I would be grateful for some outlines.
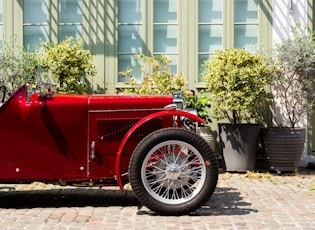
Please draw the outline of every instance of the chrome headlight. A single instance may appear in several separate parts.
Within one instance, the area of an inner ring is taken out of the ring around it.
[[[173,103],[176,104],[176,108],[182,110],[184,107],[184,100],[181,92],[178,91],[174,93],[173,98]]]

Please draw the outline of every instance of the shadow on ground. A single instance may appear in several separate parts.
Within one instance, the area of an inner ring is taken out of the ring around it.
[[[88,206],[97,207],[120,206],[124,207],[127,206],[138,206],[138,201],[134,196],[132,191],[128,190],[126,191],[102,189],[76,188],[53,189],[47,190],[17,190],[13,187],[0,187],[0,208],[10,208],[19,209],[45,207],[84,207]]]
[[[52,207],[56,208],[63,207],[88,207],[86,206],[99,207],[120,206],[122,207],[133,206],[137,207],[139,204],[132,191],[129,190],[121,192],[120,190],[96,189],[82,188],[69,188],[45,190],[17,190],[13,187],[8,186],[2,187],[0,185],[0,208],[6,209],[10,208],[15,209],[26,209]],[[241,196],[240,192],[234,188],[217,187],[214,194],[208,202],[195,212],[191,214],[197,216],[242,215],[246,215],[252,212],[258,212],[258,210],[251,209],[251,203],[245,202]],[[138,212],[139,215],[158,215],[150,211],[145,211],[148,209],[141,209]]]
[[[252,212],[258,213],[258,210],[250,208],[252,204],[244,201],[240,193],[237,189],[233,188],[221,187],[217,187],[214,193],[208,202],[195,212],[194,215],[199,215],[203,216],[210,215],[208,216],[233,215],[246,215]]]

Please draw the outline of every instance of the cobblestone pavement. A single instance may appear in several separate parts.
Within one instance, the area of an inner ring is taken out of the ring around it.
[[[216,191],[209,201],[200,209],[188,216],[173,217],[161,216],[154,214],[144,207],[138,212],[137,203],[131,190],[120,192],[116,187],[98,188],[85,188],[65,187],[35,183],[28,185],[0,185],[0,229],[69,229],[73,230],[90,229],[136,229],[140,230],[149,229],[185,230],[202,229],[315,229],[315,172],[309,171],[298,175],[275,175],[267,173],[248,173],[244,174],[232,173],[221,173]]]

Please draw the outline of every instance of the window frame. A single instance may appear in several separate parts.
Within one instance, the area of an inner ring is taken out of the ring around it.
[[[199,54],[200,54],[198,46],[199,36],[198,37],[199,30],[198,29],[200,24],[198,18],[198,1],[180,0],[178,3],[177,15],[178,19],[177,23],[178,27],[177,38],[177,56],[178,60],[177,67],[177,73],[183,73],[188,83],[188,87],[193,88],[205,88],[204,82],[200,80],[199,67]],[[258,0],[258,9],[257,22],[253,23],[258,26],[257,42],[258,50],[264,52],[268,51],[271,45],[272,35],[272,3],[268,2],[268,0]],[[143,34],[143,45],[142,50],[145,55],[157,54],[154,50],[154,26],[161,23],[154,23],[153,14],[153,0],[148,0],[146,1],[142,1],[143,26],[142,30]],[[234,1],[226,0],[222,0],[222,23],[210,23],[213,24],[222,24],[222,49],[230,47],[234,47],[234,25],[239,23],[234,23]],[[115,88],[127,87],[125,85],[118,81],[118,76],[115,79]],[[118,66],[117,61],[115,66]],[[252,22],[246,24],[253,24]]]
[[[117,24],[117,28],[115,29],[117,34],[116,51],[113,55],[117,57],[117,59],[113,66],[116,66],[117,72],[117,76],[115,79],[115,87],[116,89],[128,87],[123,81],[119,81],[118,71],[123,71],[119,69],[119,65],[118,61],[119,55],[130,55],[135,54],[130,52],[127,53],[119,52],[118,44],[119,44],[118,38],[119,36],[118,34],[119,26],[127,25],[135,25],[140,26],[141,24],[142,30],[142,53],[147,56],[156,55],[167,54],[163,52],[156,52],[154,45],[154,26],[162,26],[175,25],[179,27],[178,22],[179,7],[181,0],[177,0],[177,17],[176,22],[166,23],[154,22],[154,0],[142,0],[141,4],[142,14],[142,18],[141,23],[120,23],[118,17],[119,19],[118,0],[115,5],[117,14],[116,16]],[[178,59],[179,49],[178,39],[179,35],[179,28],[177,29],[176,44],[177,48],[177,52],[166,52],[170,56],[177,56]],[[176,63],[177,72],[178,70],[178,63]],[[141,73],[141,77],[143,77],[143,73]]]
[[[62,0],[59,0],[58,3],[58,42],[60,42],[63,40],[60,40],[60,36],[61,34],[60,29],[61,27],[70,26],[74,26],[79,27],[77,26],[81,27],[81,38],[83,38],[83,24],[84,12],[83,7],[84,9],[84,0],[80,0],[82,1],[82,6],[80,7],[82,7],[81,11],[82,15],[82,19],[81,22],[59,22],[61,21],[60,18],[60,11],[59,13],[60,9],[60,3],[61,5],[60,1]]]
[[[0,33],[0,37],[1,35],[0,40],[0,51],[2,50],[3,46],[3,36],[4,32],[3,29],[4,31],[4,26],[3,22],[4,18],[3,20],[4,14],[4,0],[0,0],[2,1],[0,2],[2,11],[1,13],[0,28],[1,28]]]
[[[141,20],[139,21],[136,20],[135,22],[120,22],[119,17],[119,8],[118,10],[119,5],[119,1],[117,1],[117,7],[118,11],[117,16],[117,61],[117,73],[126,70],[124,69],[120,69],[119,63],[120,57],[126,56],[127,57],[129,56],[131,59],[131,61],[134,61],[136,66],[138,64],[140,68],[140,64],[131,56],[137,54],[130,51],[120,51],[119,47],[121,47],[119,44],[119,33],[120,29],[124,27],[127,28],[133,27],[138,28],[141,38],[142,38],[144,33],[143,30],[143,23],[145,19],[144,20],[143,14],[143,10],[145,9],[143,6],[143,1],[141,0]],[[117,74],[117,83],[115,84],[123,84],[123,83],[126,79],[124,80]],[[143,43],[141,40],[141,45],[139,46],[141,50],[142,53],[143,51]],[[134,77],[140,77],[138,74]],[[129,66],[130,68],[134,68],[135,67]],[[121,81],[119,80],[122,79]]]
[[[82,37],[84,41],[84,48],[90,50],[95,57],[95,63],[97,67],[99,77],[89,79],[94,88],[93,92],[103,92],[113,93],[122,87],[126,87],[126,84],[118,83],[118,4],[117,0],[83,0],[83,31]],[[177,72],[183,74],[187,81],[189,88],[204,88],[204,83],[199,81],[198,46],[198,1],[184,0],[178,0],[178,5],[177,16],[178,20],[177,43],[178,48],[177,67]],[[4,35],[9,36],[16,34],[23,35],[23,0],[4,0]],[[272,43],[272,11],[273,1],[267,0],[259,0],[259,23],[262,23],[259,29],[258,41],[259,47],[262,52],[270,51]],[[154,0],[142,0],[142,17],[146,19],[142,23],[142,38],[144,42],[142,44],[142,53],[148,56],[152,55],[154,46],[153,27],[153,12]],[[223,49],[234,46],[233,31],[234,7],[231,7],[234,1],[226,0],[222,0],[223,8]],[[58,42],[58,24],[52,20],[58,17],[58,0],[50,0],[51,4],[57,7],[51,9],[50,27],[49,42]],[[22,46],[24,37],[18,36],[18,41]]]
[[[59,21],[59,6],[60,0],[45,0],[47,3],[47,21],[44,23],[25,23],[24,20],[24,1],[19,0],[22,10],[21,19],[22,17],[22,28],[21,28],[23,36],[22,37],[22,44],[24,44],[24,28],[28,26],[46,26],[47,28],[47,41],[45,42],[60,42],[59,38],[60,32],[60,27],[63,26],[69,26],[67,25],[74,26],[81,26],[82,28],[82,37],[79,38],[84,38],[83,27],[84,29],[84,14],[86,14],[85,3],[83,3],[87,0],[82,0],[82,22],[74,23],[63,23]]]

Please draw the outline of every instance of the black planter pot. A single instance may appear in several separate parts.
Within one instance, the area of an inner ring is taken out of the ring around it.
[[[279,171],[277,172],[286,171],[294,171],[298,165],[301,158],[303,152],[306,135],[306,130],[303,128],[275,128],[264,128],[262,132],[262,142],[263,146],[267,159],[268,166],[270,170]]]
[[[244,172],[254,170],[255,168],[256,156],[258,144],[259,137],[261,126],[258,124],[219,124],[219,130],[220,142],[223,152],[223,156],[226,168],[226,171]]]

